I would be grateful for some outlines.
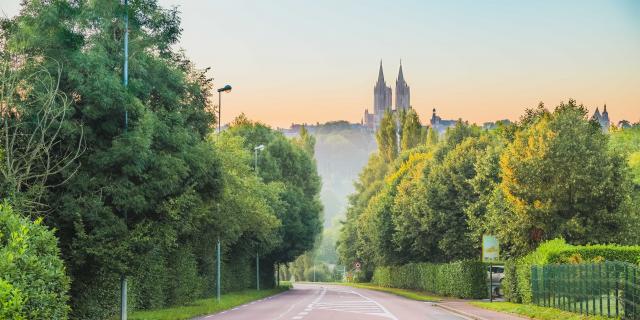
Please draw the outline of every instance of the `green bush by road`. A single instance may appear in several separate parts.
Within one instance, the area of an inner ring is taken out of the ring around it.
[[[14,212],[10,206],[6,204],[0,204],[0,319],[66,319],[69,309],[67,305],[69,283],[57,244],[57,239],[52,232],[42,225],[41,220],[31,221]]]
[[[485,297],[487,293],[486,278],[486,269],[483,263],[468,260],[443,264],[417,263],[412,263],[400,266],[396,266],[378,267],[374,272],[372,283],[384,287],[398,288],[419,290],[433,293],[438,295],[462,298],[481,298]]]

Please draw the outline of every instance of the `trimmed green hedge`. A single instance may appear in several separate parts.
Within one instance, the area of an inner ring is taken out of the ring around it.
[[[487,296],[486,272],[486,267],[483,263],[476,261],[462,261],[443,264],[419,263],[412,263],[399,266],[395,266],[377,267],[374,272],[372,283],[381,286],[408,289],[420,290],[444,296],[449,296],[461,298],[483,298]]]
[[[531,288],[531,267],[534,265],[539,265],[563,263],[599,262],[606,261],[618,261],[636,264],[640,263],[640,246],[622,246],[613,244],[603,245],[596,245],[576,246],[568,244],[562,239],[554,239],[541,244],[535,251],[519,259],[507,263],[505,267],[505,277],[502,282],[506,300],[519,303],[531,303],[532,299]]]

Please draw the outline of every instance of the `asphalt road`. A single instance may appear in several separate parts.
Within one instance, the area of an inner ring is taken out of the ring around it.
[[[399,320],[423,320],[427,319],[438,320],[460,320],[465,318],[435,306],[431,303],[411,300],[387,293],[338,285],[310,284],[295,284],[293,289],[277,295],[257,301],[220,313],[198,318],[200,320],[382,320],[386,319]]]

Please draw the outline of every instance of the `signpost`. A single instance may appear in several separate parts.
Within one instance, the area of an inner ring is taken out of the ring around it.
[[[492,271],[493,263],[499,261],[499,241],[495,236],[491,235],[483,235],[482,242],[482,261],[489,264],[489,292],[490,302],[492,302],[493,292],[492,284],[493,286]]]

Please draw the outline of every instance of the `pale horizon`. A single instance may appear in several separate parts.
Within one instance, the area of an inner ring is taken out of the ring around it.
[[[428,123],[433,107],[443,119],[462,119],[476,124],[505,119],[518,120],[526,108],[536,107],[541,100],[549,108],[572,98],[589,109],[589,114],[606,104],[613,124],[623,120],[640,122],[640,1],[562,1],[513,2],[504,0],[483,2],[469,1],[442,2],[404,1],[389,3],[380,1],[318,2],[285,0],[273,5],[262,1],[159,0],[164,7],[178,6],[182,19],[183,34],[179,45],[199,68],[210,67],[216,87],[231,83],[233,91],[223,96],[222,122],[227,123],[241,113],[275,127],[288,127],[293,123],[311,123],[343,120],[360,123],[365,109],[372,110],[374,84],[377,78],[379,62],[383,61],[386,84],[394,89],[400,58],[405,78],[411,89],[411,105],[418,113],[423,123]],[[19,0],[4,0],[0,7],[5,16],[14,16],[19,10]]]

